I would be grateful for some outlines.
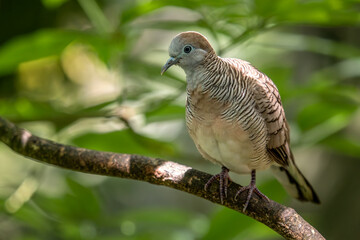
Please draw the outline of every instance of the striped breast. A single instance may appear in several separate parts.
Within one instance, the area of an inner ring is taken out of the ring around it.
[[[266,146],[268,139],[268,134],[265,121],[256,108],[256,104],[251,87],[247,81],[243,77],[240,71],[230,64],[218,57],[218,62],[209,66],[202,79],[192,80],[194,82],[199,82],[196,88],[187,89],[186,123],[190,134],[200,152],[204,158],[222,165],[237,173],[248,173],[253,169],[263,169],[268,167],[271,163]]]

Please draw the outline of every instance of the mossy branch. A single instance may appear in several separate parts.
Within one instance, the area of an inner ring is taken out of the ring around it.
[[[162,185],[192,194],[215,203],[220,204],[219,194],[215,183],[208,191],[204,191],[204,186],[211,175],[181,164],[169,161],[132,154],[123,154],[97,151],[61,144],[38,137],[25,130],[18,127],[5,119],[0,117],[0,140],[7,145],[14,151],[19,154],[41,162],[79,172],[124,178],[145,181],[153,184]],[[241,194],[239,200],[234,202],[234,197],[240,185],[233,183],[229,187],[228,192],[228,196],[223,205],[253,218],[258,221],[263,223],[287,239],[325,239],[318,231],[307,222],[293,209],[282,205],[273,201],[267,202],[261,199],[254,193],[246,212],[242,211],[247,194]]]

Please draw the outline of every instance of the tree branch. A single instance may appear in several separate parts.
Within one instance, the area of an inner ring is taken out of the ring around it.
[[[144,181],[154,184],[163,185],[189,193],[205,199],[215,203],[220,204],[219,196],[216,184],[213,184],[209,191],[204,191],[204,185],[212,175],[197,170],[190,167],[173,162],[138,155],[128,154],[120,154],[108,152],[102,152],[61,144],[35,136],[29,132],[0,117],[0,140],[10,147],[14,151],[22,155],[39,161],[45,163],[76,171],[94,174],[126,178]],[[254,193],[246,212],[242,212],[243,204],[246,199],[246,194],[241,194],[239,201],[234,201],[234,197],[240,186],[235,183],[231,183],[228,190],[228,196],[223,205],[253,218],[258,221],[263,223],[271,228],[287,239],[325,239],[317,230],[308,223],[293,209],[282,205],[273,201],[267,202],[261,199]]]

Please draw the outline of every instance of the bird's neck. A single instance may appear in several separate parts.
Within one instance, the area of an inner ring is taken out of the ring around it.
[[[214,64],[216,64],[221,59],[214,54],[208,54],[201,63],[198,64],[198,65],[187,68],[184,68],[185,73],[186,75],[187,85],[187,89],[191,91],[195,89],[198,89],[199,86],[203,85],[206,80],[208,79],[208,75],[212,72],[211,71],[210,69],[214,68]]]

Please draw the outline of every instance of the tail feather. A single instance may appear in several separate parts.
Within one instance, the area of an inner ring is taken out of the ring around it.
[[[300,200],[301,201],[310,201],[316,203],[320,203],[319,198],[313,188],[308,181],[301,172],[293,161],[290,161],[289,165],[285,167],[281,166],[277,166],[273,165],[271,168],[274,174],[278,181],[282,184],[285,189],[291,196]]]

